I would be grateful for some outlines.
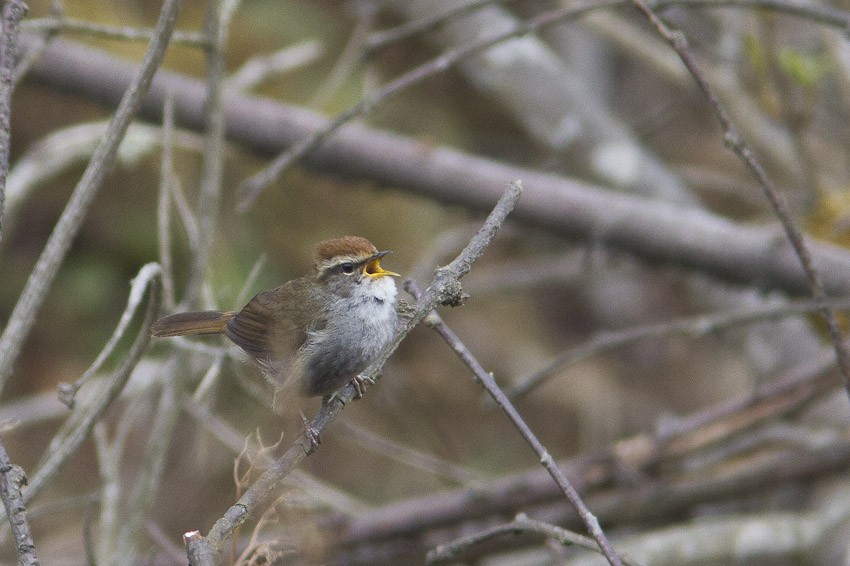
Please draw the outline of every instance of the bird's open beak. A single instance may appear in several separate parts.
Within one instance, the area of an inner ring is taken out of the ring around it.
[[[376,252],[364,268],[364,274],[372,277],[399,276],[399,274],[397,273],[385,270],[381,267],[379,262],[381,258],[389,253],[389,251]]]

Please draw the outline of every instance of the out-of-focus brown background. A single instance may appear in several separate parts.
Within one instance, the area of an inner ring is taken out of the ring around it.
[[[425,152],[440,146],[586,181],[599,187],[679,201],[743,223],[766,224],[776,222],[754,180],[726,147],[710,109],[671,51],[632,8],[606,11],[538,33],[536,39],[559,63],[566,85],[533,82],[541,76],[530,70],[525,94],[510,98],[502,80],[474,75],[486,62],[477,59],[435,76],[377,106],[363,123],[417,139]],[[339,493],[301,487],[285,498],[275,525],[261,529],[260,541],[280,543],[289,562],[357,563],[356,553],[337,549],[335,520],[371,509],[535,469],[536,458],[500,411],[491,408],[466,367],[424,326],[412,333],[385,367],[383,381],[342,413],[301,469]],[[679,266],[654,264],[589,241],[568,240],[533,223],[510,222],[465,281],[468,304],[440,313],[500,384],[511,385],[597,333],[785,298],[780,294],[743,288]],[[849,70],[846,39],[829,26],[775,12],[671,8],[663,15],[689,36],[694,53],[736,119],[752,121],[740,126],[803,226],[823,240],[846,243]],[[204,533],[238,496],[232,473],[237,453],[214,436],[212,422],[180,410],[160,479],[131,546],[115,554],[97,538],[131,520],[135,510],[125,506],[143,466],[163,379],[182,379],[181,395],[191,397],[207,370],[210,356],[191,356],[167,341],[153,341],[126,393],[107,411],[101,433],[111,439],[124,434],[114,478],[122,501],[113,525],[99,524],[104,482],[94,441],[88,439],[30,505],[36,547],[45,564],[83,563],[87,535],[100,562],[171,563],[181,548],[181,533],[196,529]],[[812,318],[744,326],[703,336],[671,336],[633,343],[562,368],[516,406],[556,460],[603,452],[620,439],[664,429],[687,414],[748,393],[822,350],[822,333]],[[293,166],[244,215],[236,211],[236,186],[269,162],[235,144],[225,150],[223,196],[212,244],[212,255],[202,295],[207,305],[231,310],[251,269],[262,255],[267,259],[247,296],[309,271],[313,243],[331,237],[356,233],[391,251],[384,267],[427,282],[433,268],[452,259],[484,217],[456,206],[446,206],[398,187]],[[162,151],[157,141],[111,170],[45,301],[0,405],[10,425],[4,436],[12,460],[32,472],[67,414],[53,395],[59,383],[74,381],[89,367],[111,334],[127,301],[129,283],[144,263],[158,261],[157,203]],[[476,40],[475,30],[444,27],[393,44],[369,59],[340,64],[365,34],[448,8],[450,4],[277,1],[242,2],[233,18],[225,53],[228,73],[255,57],[300,44],[316,51],[305,63],[262,82],[251,93],[334,116],[397,75],[436,56],[461,38]],[[42,180],[6,217],[0,251],[0,321],[7,320],[34,264],[87,162],[81,159]],[[814,509],[812,486],[831,481],[834,466],[807,478],[793,478],[751,493],[730,493],[633,520],[603,522],[613,535],[646,533],[691,519],[748,513],[806,513]],[[114,110],[25,79],[15,89],[12,108],[12,168],[48,136],[75,125],[107,119]],[[243,439],[258,430],[265,444],[275,443],[283,423],[245,389],[258,378],[250,367],[228,359],[198,404]],[[778,423],[794,429],[802,445],[847,435],[847,396],[836,389]],[[153,27],[160,3],[66,0],[65,16],[111,25]],[[197,199],[203,142],[199,132],[177,131],[173,169],[191,207]],[[549,91],[557,99],[570,96],[563,119],[576,121],[574,138],[559,144],[521,103]],[[572,554],[528,540],[511,555],[495,545],[487,563],[567,563]],[[178,44],[169,48],[165,68],[201,79],[205,71],[202,50]],[[468,502],[476,526],[453,526],[431,536],[436,543],[538,507],[522,504],[500,514],[476,512],[474,499]],[[64,32],[63,36],[138,62],[146,44]],[[176,297],[185,286],[190,250],[179,221],[173,220]],[[422,563],[428,537],[400,539],[387,563]],[[372,434],[464,470],[450,474],[415,466],[410,454],[365,437]],[[511,2],[493,21],[520,21],[556,7],[555,2]],[[816,551],[804,547],[755,557],[766,564],[806,563]],[[180,30],[200,30],[206,3],[186,1],[177,25]],[[724,472],[722,460],[689,462],[700,478]],[[634,158],[663,173],[631,180]],[[32,0],[29,18],[46,17],[50,2]],[[619,481],[639,487],[642,474],[625,469]],[[756,447],[789,450],[786,436]],[[127,339],[105,366],[113,368],[129,346]],[[239,553],[248,542],[253,523],[238,535]],[[6,541],[2,560],[14,561],[12,544]],[[731,563],[703,555],[692,563]],[[547,505],[567,505],[555,497]]]

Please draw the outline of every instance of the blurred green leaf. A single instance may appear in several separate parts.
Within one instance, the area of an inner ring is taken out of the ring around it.
[[[832,69],[832,65],[826,56],[821,53],[809,53],[793,48],[784,48],[779,55],[779,61],[782,71],[798,84],[807,89],[815,88]]]

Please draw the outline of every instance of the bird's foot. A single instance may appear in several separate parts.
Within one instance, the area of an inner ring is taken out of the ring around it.
[[[359,374],[351,381],[356,390],[355,400],[362,398],[365,392],[365,388],[367,385],[370,386],[375,384],[375,380],[373,378]]]
[[[302,412],[299,412],[304,428],[304,433],[308,443],[308,445],[305,449],[305,453],[309,455],[318,448],[319,444],[321,444],[321,439],[319,431],[314,428]]]

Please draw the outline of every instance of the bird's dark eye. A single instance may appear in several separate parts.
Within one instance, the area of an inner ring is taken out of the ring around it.
[[[340,267],[343,273],[349,274],[353,273],[355,269],[355,265],[353,263],[349,262],[345,262],[340,265]]]

